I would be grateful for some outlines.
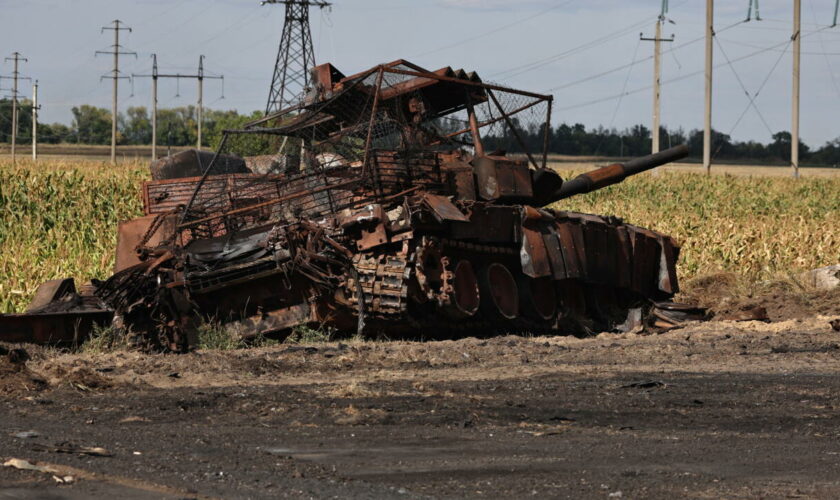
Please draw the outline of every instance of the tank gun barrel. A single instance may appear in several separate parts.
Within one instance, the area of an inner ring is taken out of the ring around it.
[[[624,163],[618,163],[600,168],[581,174],[575,178],[564,182],[552,195],[549,202],[555,202],[572,196],[597,190],[622,181],[626,178],[665,164],[676,161],[685,157],[690,153],[687,145],[679,145],[657,153],[633,159]]]

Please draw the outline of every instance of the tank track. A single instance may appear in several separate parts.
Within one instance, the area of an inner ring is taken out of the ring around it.
[[[591,331],[609,329],[626,318],[628,307],[627,301],[616,302],[615,297],[621,294],[621,290],[600,291],[598,303],[594,302],[592,297],[580,296],[579,300],[586,309],[576,308],[564,303],[558,303],[557,313],[551,319],[535,318],[524,315],[511,319],[501,318],[482,307],[472,317],[454,318],[441,310],[440,304],[432,300],[420,303],[412,298],[411,288],[418,288],[416,263],[402,252],[393,253],[361,254],[354,256],[353,264],[364,300],[365,319],[374,330],[379,320],[387,320],[391,332],[395,321],[405,321],[412,332],[423,338],[451,338],[470,334],[479,336],[509,333],[556,334],[585,334]],[[518,262],[518,249],[509,246],[475,243],[441,238],[436,240],[443,252],[443,260],[450,265],[464,258],[483,266],[496,262],[512,265]],[[592,285],[577,279],[566,280],[562,285],[583,293]],[[358,305],[359,296],[356,278],[348,279],[347,288],[354,306]],[[451,275],[451,270],[444,270],[442,291],[447,292],[447,275]],[[636,297],[636,301],[643,302],[642,297]],[[623,313],[616,315],[616,308]],[[611,310],[611,314],[605,313],[605,309]]]

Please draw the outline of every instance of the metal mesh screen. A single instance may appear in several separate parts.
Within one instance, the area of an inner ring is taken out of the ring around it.
[[[181,217],[181,227],[188,239],[212,237],[259,226],[293,221],[302,218],[317,219],[354,207],[390,199],[420,186],[431,192],[445,190],[448,180],[441,170],[441,155],[464,149],[471,155],[476,148],[470,126],[470,108],[473,112],[486,154],[528,154],[536,166],[538,161],[528,151],[541,151],[548,104],[546,97],[482,83],[475,74],[447,68],[431,73],[407,63],[375,68],[330,86],[313,89],[302,104],[281,112],[246,130],[226,131],[218,152],[196,187]],[[226,163],[243,160],[252,174],[224,174]]]

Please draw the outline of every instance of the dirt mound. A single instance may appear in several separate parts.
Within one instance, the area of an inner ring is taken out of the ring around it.
[[[39,375],[29,370],[25,365],[25,359],[21,359],[15,351],[8,354],[0,356],[0,397],[17,397],[29,393],[40,392],[48,387],[47,382]]]
[[[746,282],[733,273],[720,273],[697,278],[688,282],[682,295],[681,300],[698,304],[709,309],[717,319],[733,317],[758,308],[765,308],[769,321],[783,321],[793,319],[801,319],[818,315],[831,316],[840,314],[840,288],[828,290],[816,290],[791,280],[779,280],[754,283]]]
[[[84,391],[91,390],[106,389],[112,386],[111,382],[91,368],[87,366],[83,366],[67,367],[59,365],[50,371],[50,384],[56,386],[65,385]]]

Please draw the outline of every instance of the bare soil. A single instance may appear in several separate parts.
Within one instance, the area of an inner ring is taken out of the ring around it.
[[[432,342],[337,342],[228,351],[200,351],[185,355],[154,355],[123,351],[100,354],[70,353],[30,348],[27,364],[0,361],[0,461],[16,458],[51,468],[49,473],[0,467],[0,498],[265,498],[294,497],[387,498],[542,497],[575,498],[835,498],[840,496],[840,335],[828,322],[840,316],[840,296],[805,293],[799,307],[789,307],[764,291],[751,298],[767,308],[773,322],[712,321],[653,335],[603,333],[593,337],[503,337]],[[81,447],[104,447],[112,457],[73,452]],[[708,292],[727,280],[718,279],[694,290]],[[53,477],[72,477],[71,484],[59,484]]]

